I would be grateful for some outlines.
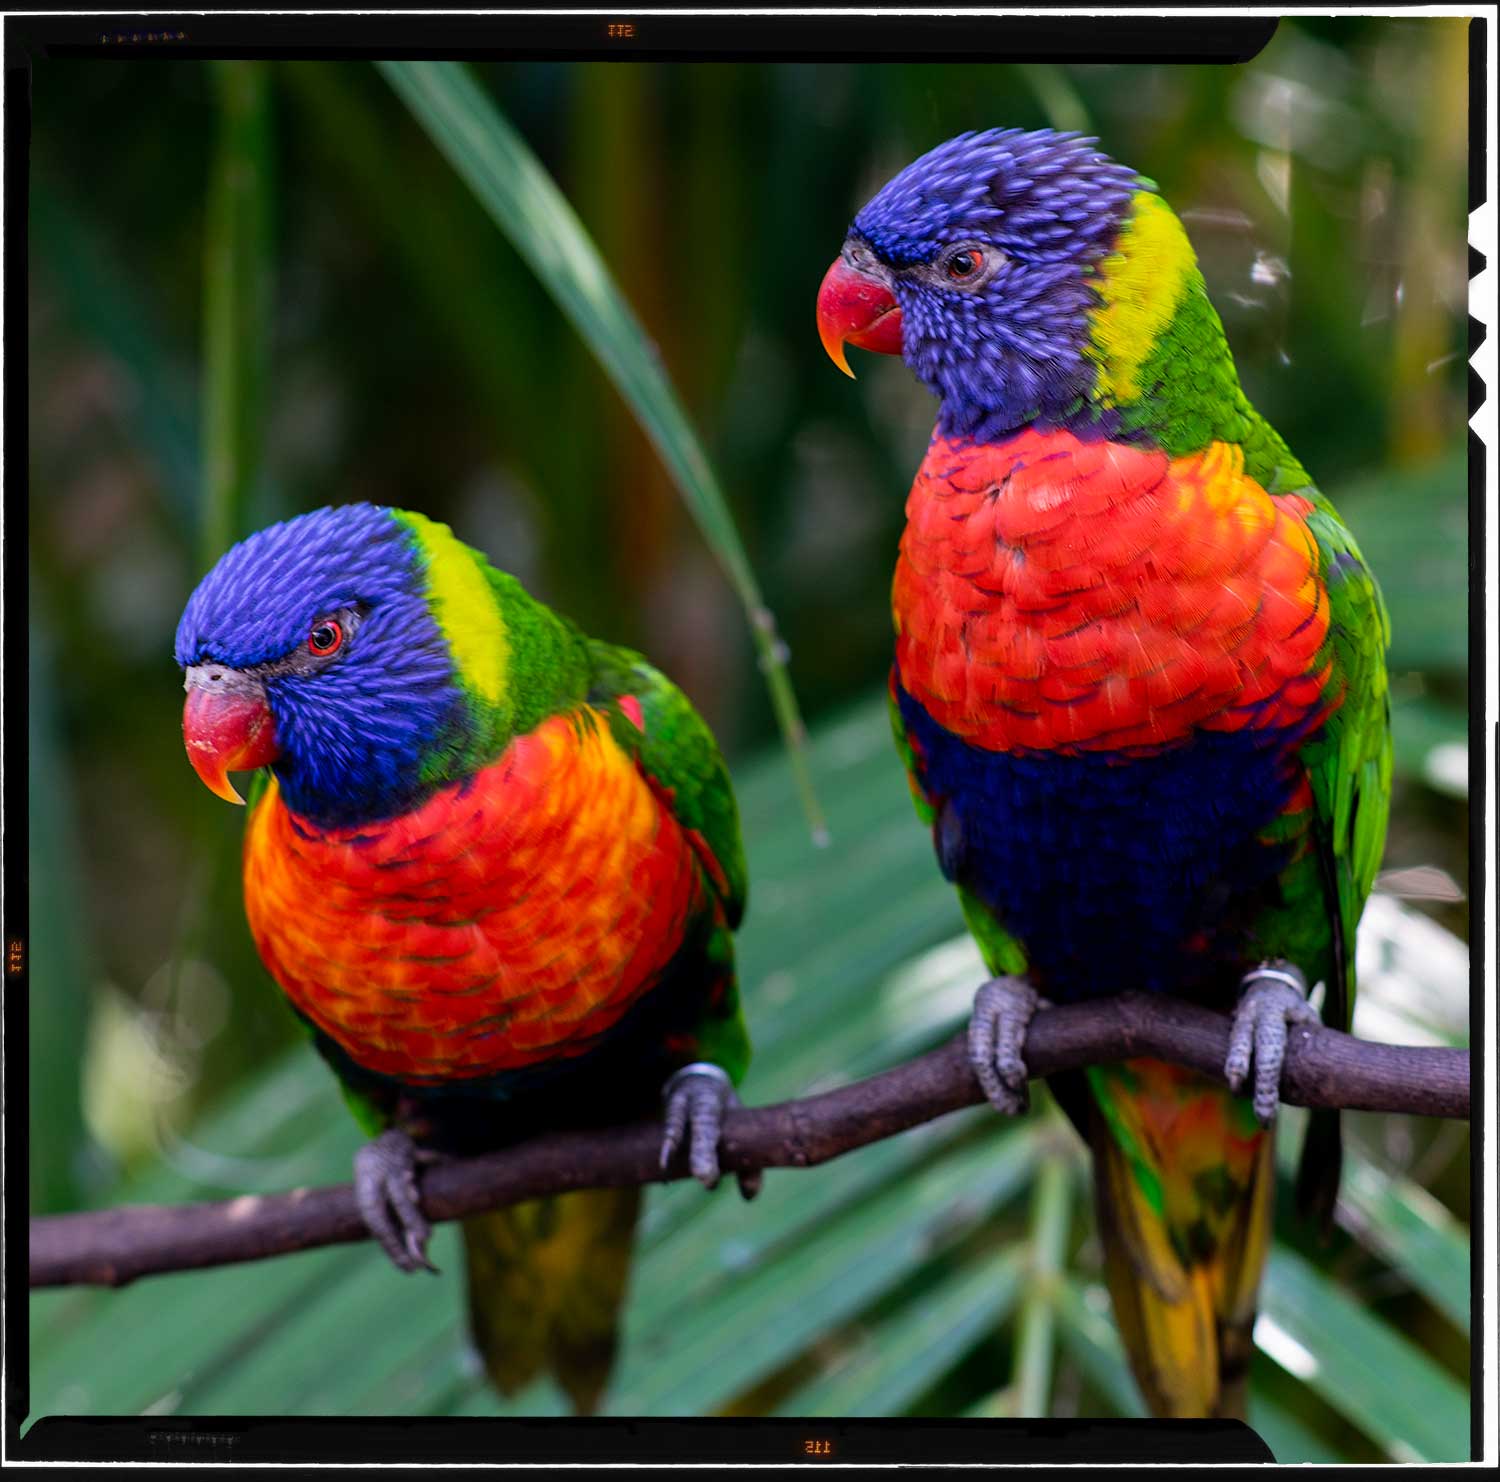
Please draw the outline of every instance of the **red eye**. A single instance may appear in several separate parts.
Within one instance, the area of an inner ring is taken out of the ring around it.
[[[967,281],[977,275],[984,262],[983,256],[977,248],[962,248],[948,257],[944,265],[946,274],[952,281],[959,282]]]
[[[308,644],[309,652],[315,656],[324,657],[337,653],[342,644],[344,636],[341,624],[335,619],[325,619],[316,624],[309,635]]]

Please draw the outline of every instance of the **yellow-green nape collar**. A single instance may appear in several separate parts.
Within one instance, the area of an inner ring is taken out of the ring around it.
[[[452,654],[460,681],[487,704],[498,705],[505,693],[509,651],[508,631],[494,593],[475,553],[456,538],[449,527],[418,513],[403,511],[396,515],[413,533],[424,567],[429,605]]]
[[[1121,229],[1114,250],[1096,266],[1102,303],[1091,315],[1091,356],[1099,365],[1094,397],[1105,405],[1128,403],[1140,396],[1138,373],[1179,308],[1197,259],[1179,219],[1161,197],[1143,188],[1133,196],[1131,213]]]

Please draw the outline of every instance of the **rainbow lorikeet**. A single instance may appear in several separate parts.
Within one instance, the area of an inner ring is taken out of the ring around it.
[[[1136,1378],[1153,1411],[1174,1416],[1240,1413],[1273,1202],[1272,1135],[1288,1023],[1315,1020],[1305,983],[1324,983],[1323,1020],[1347,1029],[1352,1009],[1354,932],[1380,859],[1388,814],[1391,762],[1383,600],[1351,534],[1279,435],[1249,403],[1183,226],[1153,185],[1075,134],[1010,129],[961,134],[895,175],[858,213],[818,296],[823,344],[845,371],[844,343],[900,355],[942,403],[934,434],[910,495],[894,585],[893,723],[917,804],[994,980],[979,990],[969,1032],[971,1059],[990,1100],[1009,1112],[1024,1106],[1023,1034],[1040,997],[1064,1003],[1135,990],[1172,994],[1234,1015],[1227,1078],[1236,1092],[1180,1068],[1139,1058],[1054,1080],[1055,1094],[1092,1147],[1108,1286]],[[1337,1112],[1313,1115],[1297,1185],[1303,1208],[1331,1212],[1340,1163]]]
[[[543,1130],[636,1119],[667,1099],[663,1165],[686,1136],[693,1173],[713,1186],[722,1113],[749,1061],[730,938],[743,913],[747,882],[734,793],[713,736],[682,693],[637,654],[589,639],[440,525],[419,514],[360,504],[321,509],[260,531],[225,553],[190,598],[176,634],[176,658],[186,671],[185,742],[192,764],[214,793],[239,802],[227,772],[264,768],[252,795],[243,859],[246,912],[260,956],[334,1069],[372,1142],[355,1157],[355,1189],[367,1224],[401,1270],[427,1266],[415,1167],[434,1156],[493,1148]],[[471,1329],[495,1384],[509,1393],[549,1367],[581,1411],[597,1406],[612,1360],[640,1198],[634,1189],[570,1192],[465,1221]]]

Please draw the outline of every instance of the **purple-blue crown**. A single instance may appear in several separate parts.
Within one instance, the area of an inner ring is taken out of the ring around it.
[[[1018,259],[1042,262],[1079,258],[1080,250],[1095,246],[1102,254],[1132,194],[1150,183],[1097,150],[1097,139],[1045,129],[1029,132],[1011,128],[963,133],[925,153],[889,181],[860,211],[852,224],[882,258],[897,268],[929,260],[944,242],[982,236]]]
[[[359,602],[416,593],[416,576],[410,557],[411,532],[386,509],[363,503],[320,509],[260,530],[226,551],[191,596],[176,631],[175,658],[183,667],[209,660],[241,669],[282,656],[305,641],[308,619]]]

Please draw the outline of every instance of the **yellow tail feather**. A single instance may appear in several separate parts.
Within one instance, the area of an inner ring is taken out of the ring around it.
[[[1177,1149],[1157,1143],[1149,1151],[1160,1184],[1177,1196],[1153,1201],[1102,1114],[1095,1110],[1091,1138],[1094,1157],[1096,1205],[1105,1258],[1105,1275],[1117,1322],[1135,1378],[1151,1411],[1158,1416],[1244,1418],[1256,1299],[1270,1237],[1274,1189],[1273,1138],[1260,1135],[1230,1207],[1205,1205],[1202,1217],[1185,1226],[1181,1217],[1198,1168],[1200,1148]]]
[[[549,1368],[581,1415],[596,1411],[613,1364],[620,1311],[625,1297],[640,1199],[639,1188],[574,1192],[537,1200],[463,1221],[471,1333],[491,1379],[502,1393],[511,1395]]]

